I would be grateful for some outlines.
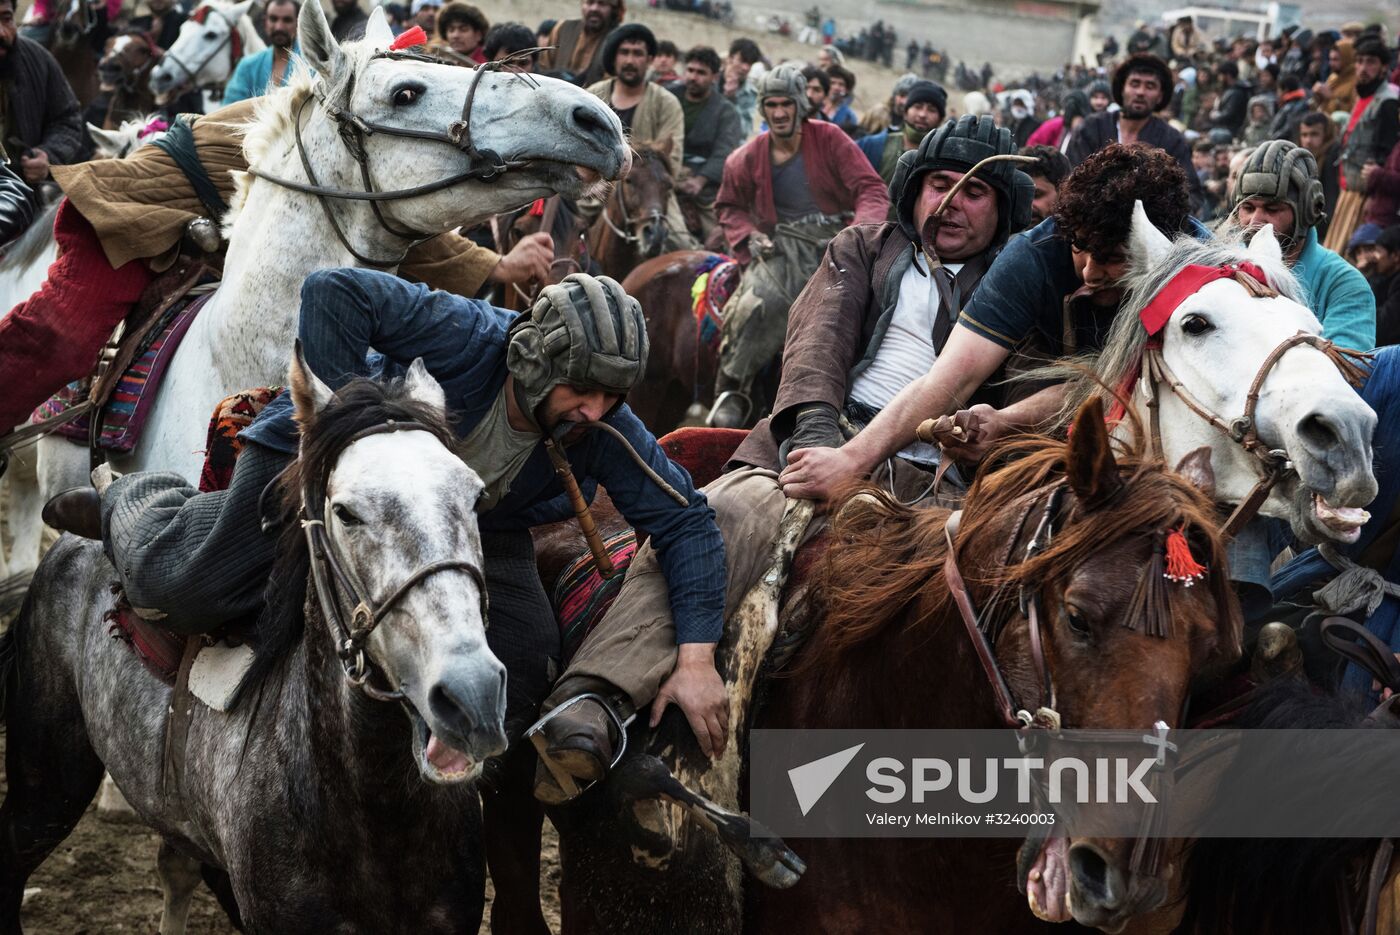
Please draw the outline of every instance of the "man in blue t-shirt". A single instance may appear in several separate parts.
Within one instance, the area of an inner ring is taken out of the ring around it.
[[[916,426],[928,417],[954,413],[1009,362],[1047,362],[1063,356],[1100,350],[1118,310],[1134,203],[1140,199],[1151,222],[1169,237],[1188,231],[1204,237],[1206,231],[1188,215],[1189,191],[1184,170],[1167,154],[1155,148],[1112,144],[1088,157],[1066,180],[1055,215],[1027,233],[1013,238],[989,269],[929,372],[905,387],[862,432],[841,448],[812,448],[793,452],[780,480],[788,496],[823,499],[915,441]],[[1003,397],[1001,407],[980,404],[968,410],[976,427],[969,442],[944,449],[960,460],[977,460],[992,442],[1018,429],[1039,425],[1060,408],[1061,388],[1049,386],[1019,401]]]

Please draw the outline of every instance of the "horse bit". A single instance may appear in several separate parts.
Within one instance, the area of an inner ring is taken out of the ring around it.
[[[364,186],[362,191],[321,186],[306,151],[302,137],[303,114],[312,97],[304,99],[294,118],[296,149],[308,181],[303,183],[269,174],[249,165],[249,174],[290,190],[315,195],[340,242],[357,261],[369,267],[390,268],[397,266],[415,246],[437,235],[400,229],[390,224],[381,211],[380,203],[406,199],[433,193],[472,179],[490,183],[508,170],[530,164],[524,160],[505,160],[491,149],[479,149],[471,139],[470,124],[474,99],[483,74],[507,69],[518,58],[536,50],[526,50],[513,56],[475,67],[459,120],[453,122],[446,132],[431,131],[392,126],[365,119],[326,98],[325,80],[318,80],[312,93],[338,128],[341,139],[358,164]],[[365,139],[376,133],[386,136],[446,143],[468,155],[468,169],[455,175],[409,188],[384,191],[377,187],[370,169]],[[330,200],[368,201],[381,228],[392,235],[409,241],[409,246],[397,257],[382,259],[369,258],[352,246],[330,206]],[[431,64],[453,65],[441,59],[415,52],[389,50],[375,52],[369,60],[414,61]],[[347,105],[354,91],[353,75],[343,94]],[[534,81],[527,74],[508,72],[523,80]]]
[[[605,203],[602,212],[603,219],[608,228],[625,243],[636,246],[642,244],[643,238],[636,230],[649,221],[660,227],[664,237],[668,234],[665,214],[661,209],[653,207],[647,215],[627,216],[627,201],[626,176],[618,180],[618,203],[623,215],[622,223],[632,230],[625,229],[612,219],[610,215],[611,202]]]
[[[228,27],[228,31],[224,38],[199,62],[198,66],[192,69],[171,50],[166,50],[160,58],[170,60],[185,73],[187,82],[197,88],[198,74],[227,46],[234,42],[234,47],[231,52],[230,75],[242,58],[242,45],[237,23],[229,18],[219,9],[207,5],[198,9],[190,16],[190,20],[201,25],[207,20],[208,13],[212,12],[225,22]]]
[[[944,576],[972,646],[993,693],[998,714],[1004,726],[1016,730],[1022,755],[1029,755],[1045,735],[1053,735],[1057,742],[1069,743],[1146,745],[1156,751],[1149,779],[1167,768],[1167,751],[1176,752],[1176,745],[1167,741],[1169,726],[1158,719],[1148,734],[1140,730],[1096,730],[1082,738],[1063,734],[1054,681],[1046,654],[1039,591],[1022,585],[1019,590],[1019,611],[1027,620],[1032,667],[1038,683],[1034,710],[1018,705],[993,650],[1001,628],[990,618],[997,602],[994,598],[979,615],[958,566],[954,541],[963,511],[951,512],[944,529],[947,551],[943,567]],[[1157,876],[1165,850],[1156,832],[1160,824],[1159,806],[1149,805],[1144,808],[1130,859],[1130,871]],[[1024,561],[1029,561],[1050,546],[1061,518],[1068,487],[1064,483],[1052,488],[1037,525],[1024,551]],[[1033,509],[1039,501],[1038,494],[1029,501],[1016,526],[1016,532],[1007,547],[1002,564],[1008,564]]]
[[[1167,365],[1159,342],[1150,342],[1144,350],[1141,383],[1150,413],[1150,447],[1162,452],[1158,387],[1164,387],[1175,395],[1187,408],[1256,458],[1261,466],[1260,478],[1245,499],[1239,503],[1221,527],[1222,534],[1231,538],[1255,515],[1276,485],[1296,472],[1285,450],[1269,448],[1259,437],[1256,410],[1263,384],[1271,371],[1288,351],[1300,345],[1310,345],[1326,355],[1350,383],[1357,387],[1361,379],[1361,370],[1351,359],[1370,359],[1370,354],[1339,347],[1321,336],[1299,331],[1278,344],[1265,358],[1250,384],[1243,413],[1232,419],[1225,418],[1197,399]]]
[[[340,544],[325,521],[326,492],[317,490],[309,481],[303,485],[301,525],[305,535],[318,602],[337,633],[337,652],[347,680],[375,701],[394,701],[404,698],[402,691],[380,689],[371,683],[372,665],[366,654],[366,642],[388,613],[415,587],[436,574],[447,571],[466,572],[479,587],[481,616],[485,622],[488,607],[486,583],[483,571],[477,564],[459,559],[445,559],[420,566],[376,604],[345,557]],[[345,444],[341,451],[360,440],[373,435],[406,431],[434,431],[422,423],[390,421],[358,431]],[[342,594],[346,604],[353,604],[348,625],[343,615]]]

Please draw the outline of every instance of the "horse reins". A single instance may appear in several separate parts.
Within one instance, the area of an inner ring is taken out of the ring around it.
[[[459,119],[444,132],[392,126],[368,120],[327,99],[322,80],[313,87],[313,95],[338,128],[340,138],[358,164],[364,186],[362,190],[335,188],[321,185],[311,163],[302,138],[302,118],[311,97],[304,99],[293,121],[296,146],[307,183],[275,176],[249,165],[248,173],[284,188],[315,196],[341,244],[359,262],[369,267],[391,268],[400,264],[412,248],[438,234],[399,229],[387,223],[379,204],[430,194],[470,180],[491,182],[509,170],[530,165],[528,160],[506,160],[492,150],[476,147],[469,128],[475,96],[483,74],[503,70],[526,51],[510,58],[484,64],[474,69]],[[466,171],[412,188],[379,190],[372,176],[365,146],[366,138],[376,133],[385,136],[445,143],[463,152],[470,160]],[[330,204],[332,200],[369,202],[380,226],[391,235],[411,241],[398,257],[378,259],[364,255],[350,243]],[[375,52],[369,59],[405,60],[458,67],[437,58],[413,52],[391,50]],[[348,104],[354,91],[353,76],[343,95]],[[524,80],[532,80],[524,73],[506,72]]]
[[[1164,387],[1175,395],[1188,409],[1257,459],[1261,469],[1259,479],[1250,492],[1235,508],[1221,527],[1222,534],[1232,538],[1259,510],[1275,486],[1289,476],[1297,476],[1285,450],[1269,448],[1259,437],[1256,411],[1263,384],[1272,370],[1289,350],[1307,344],[1323,352],[1354,386],[1360,380],[1360,372],[1353,360],[1370,358],[1369,354],[1342,348],[1320,336],[1300,331],[1281,342],[1267,355],[1250,383],[1243,414],[1231,419],[1225,418],[1195,397],[1167,365],[1159,342],[1150,342],[1144,350],[1141,379],[1149,410],[1150,450],[1162,452],[1158,387]]]
[[[198,75],[226,46],[231,46],[230,75],[243,57],[243,41],[236,22],[231,20],[220,10],[211,6],[205,5],[195,10],[188,19],[202,26],[211,11],[228,25],[228,32],[221,42],[192,69],[172,51],[166,50],[161,56],[162,60],[169,59],[185,73],[188,82],[194,87],[198,87]]]
[[[953,511],[944,526],[947,553],[943,565],[944,578],[992,693],[997,713],[1004,726],[1017,731],[1023,753],[1028,753],[1042,736],[1053,735],[1059,743],[1074,743],[1148,745],[1158,752],[1148,780],[1156,778],[1166,767],[1166,751],[1177,749],[1166,740],[1170,729],[1164,721],[1155,721],[1150,734],[1140,730],[1096,731],[1083,738],[1063,735],[1052,670],[1047,654],[1039,590],[1022,585],[1019,590],[1019,610],[1027,621],[1031,665],[1038,682],[1034,706],[1018,704],[995,654],[995,641],[999,632],[991,612],[998,602],[991,601],[985,614],[979,615],[958,565],[954,541],[963,511]],[[1155,876],[1159,873],[1164,852],[1163,840],[1155,833],[1160,827],[1161,817],[1158,805],[1145,806],[1129,862],[1130,871]],[[1024,550],[1024,562],[1033,559],[1051,544],[1064,509],[1068,486],[1062,483],[1051,489],[1029,541]],[[1038,494],[1031,498],[1018,520],[1015,532],[1002,559],[1007,565],[1039,500]]]
[[[447,571],[466,572],[478,586],[483,622],[487,615],[487,589],[484,573],[477,564],[459,559],[445,559],[420,566],[395,587],[385,598],[377,602],[371,597],[342,552],[339,544],[325,520],[325,493],[308,483],[303,486],[301,523],[306,539],[313,579],[319,604],[337,633],[337,652],[347,680],[376,701],[393,701],[403,699],[402,691],[378,688],[370,682],[373,668],[365,650],[368,639],[390,611],[415,587],[434,575]],[[362,430],[352,435],[341,450],[368,436],[405,431],[434,431],[422,423],[389,421]],[[342,612],[344,605],[351,605],[348,625]]]
[[[636,231],[648,221],[661,227],[664,236],[667,232],[664,212],[659,208],[653,207],[647,215],[628,216],[627,212],[626,175],[618,181],[617,190],[619,208],[623,216],[621,223],[632,229],[630,231],[623,228],[609,216],[612,203],[611,197],[604,205],[602,217],[607,227],[625,243],[632,245],[640,245],[644,238]]]

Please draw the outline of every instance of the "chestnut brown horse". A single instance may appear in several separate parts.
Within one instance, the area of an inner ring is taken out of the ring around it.
[[[671,139],[659,143],[635,142],[632,170],[613,185],[602,211],[588,231],[588,254],[600,266],[602,274],[621,281],[643,260],[664,254],[670,234],[667,218],[667,208],[674,186],[671,170]]]
[[[106,130],[115,130],[128,120],[146,117],[157,109],[154,96],[148,85],[149,76],[158,56],[158,50],[146,34],[135,29],[109,38],[98,68],[101,93],[108,97],[100,128]]]
[[[1208,459],[1196,452],[1175,474],[1136,451],[1113,454],[1098,403],[1081,411],[1070,440],[1024,439],[1009,444],[1010,466],[981,473],[968,494],[952,550],[974,606],[989,608],[992,651],[1018,706],[1033,708],[1042,686],[1030,652],[1030,624],[1014,597],[1023,586],[1043,610],[1039,632],[1064,727],[1148,730],[1158,720],[1177,727],[1190,684],[1207,666],[1239,657],[1241,629],[1211,497]],[[808,870],[790,890],[756,887],[701,826],[664,821],[640,796],[611,780],[554,813],[564,859],[561,893],[565,932],[735,931],[774,932],[1011,932],[1049,930],[1011,889],[1029,889],[1041,914],[1112,929],[1164,902],[1168,882],[1139,870],[1129,859],[1134,841],[1049,838],[1026,845],[988,840],[806,840],[792,843]],[[911,510],[878,493],[867,493],[838,513],[818,587],[824,614],[791,670],[768,680],[752,726],[789,729],[998,728],[1006,726],[945,577],[947,509]],[[633,725],[633,748],[673,765],[700,757],[684,720],[671,711],[654,733]],[[1163,579],[1163,536],[1178,529],[1207,578],[1190,589]],[[1021,557],[1052,500],[1054,537],[1032,557]],[[716,661],[737,635],[727,632]]]
[[[99,55],[93,38],[99,28],[96,14],[87,4],[87,0],[80,0],[61,6],[62,11],[52,22],[48,50],[58,63],[81,106],[85,108],[98,93],[97,63]]]
[[[686,421],[693,405],[707,410],[712,399],[718,358],[718,347],[701,340],[700,327],[695,318],[692,287],[704,266],[714,262],[718,255],[703,251],[675,251],[643,262],[621,282],[625,291],[639,301],[643,310],[651,348],[643,381],[629,397],[628,403],[648,427],[658,434],[667,432]]]

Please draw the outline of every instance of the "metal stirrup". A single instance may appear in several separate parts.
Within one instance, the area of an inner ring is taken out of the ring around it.
[[[602,708],[617,731],[619,740],[615,752],[608,767],[609,771],[618,764],[624,756],[627,746],[627,735],[626,728],[636,720],[636,711],[624,719],[616,712],[612,701],[600,694],[593,692],[586,692],[571,698],[542,717],[525,732],[524,739],[529,739],[541,733],[547,724],[559,715],[586,700],[595,701]]]

